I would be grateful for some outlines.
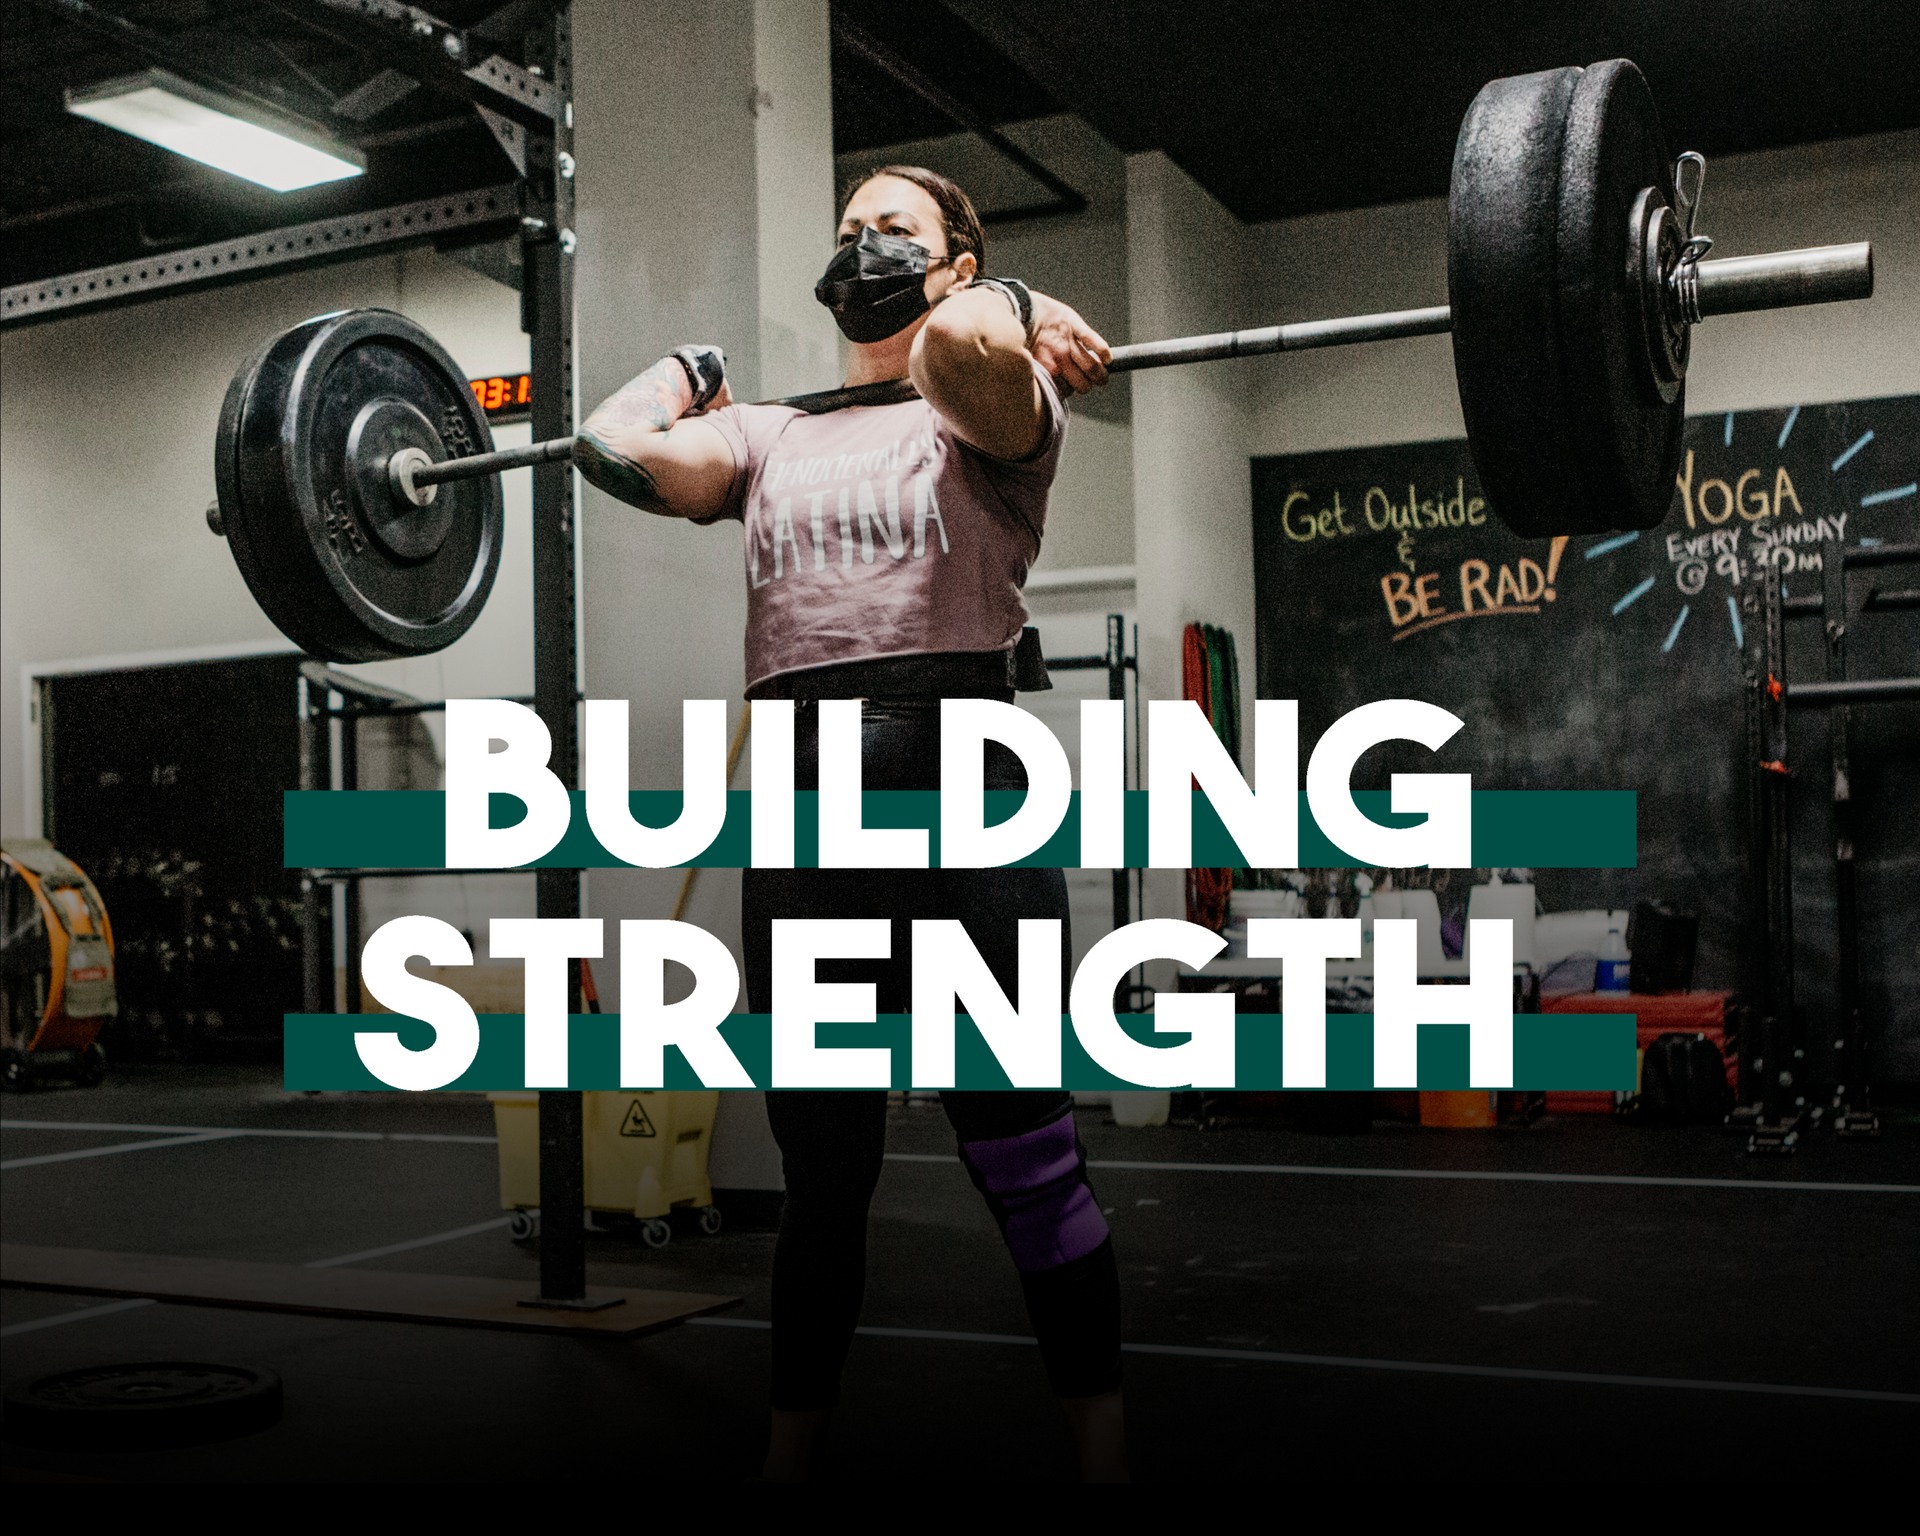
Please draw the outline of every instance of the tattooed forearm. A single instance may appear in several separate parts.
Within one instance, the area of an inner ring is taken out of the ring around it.
[[[623,502],[647,511],[668,511],[653,474],[639,460],[648,439],[667,432],[691,404],[692,394],[685,369],[675,357],[666,357],[640,374],[602,403],[583,424],[576,438],[573,459],[585,479]]]
[[[592,423],[599,420],[601,413],[597,412],[575,437],[572,460],[585,479],[620,500],[643,510],[662,512],[666,509],[653,477],[646,468],[614,450],[592,430]]]
[[[648,368],[601,404],[588,418],[586,426],[609,438],[633,431],[667,432],[692,404],[692,393],[685,369],[676,358],[668,357]]]

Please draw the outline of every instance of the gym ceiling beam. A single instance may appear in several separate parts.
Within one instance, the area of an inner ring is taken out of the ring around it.
[[[551,124],[561,106],[554,83],[493,52],[485,39],[453,26],[419,8],[389,0],[262,0],[263,5],[338,43],[413,78],[430,89],[506,116],[526,128],[551,133]]]
[[[836,10],[831,17],[833,39],[920,97],[961,128],[974,134],[1050,192],[1054,201],[989,212],[980,215],[982,224],[995,224],[1082,212],[1089,205],[1086,197],[1005,136],[989,121],[943,88],[907,60]]]
[[[359,213],[342,215],[0,288],[0,328],[10,328],[90,310],[110,307],[185,288],[218,286],[273,270],[310,266],[434,241],[453,230],[478,231],[495,224],[503,236],[517,230],[524,212],[522,182],[512,182]]]

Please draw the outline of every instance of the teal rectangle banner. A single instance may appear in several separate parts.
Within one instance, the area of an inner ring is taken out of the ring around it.
[[[1636,1027],[1633,1013],[1514,1015],[1514,1089],[1584,1091],[1632,1090],[1636,1084]],[[416,1019],[384,1014],[289,1014],[285,1016],[285,1088],[294,1091],[388,1090],[359,1060],[355,1033],[397,1033],[402,1045],[418,1051],[433,1043],[432,1027]],[[447,1091],[512,1091],[525,1089],[523,1015],[482,1013],[479,1054]],[[619,1015],[575,1014],[569,1023],[569,1089],[619,1090]],[[1237,1019],[1234,1082],[1193,1087],[1281,1090],[1281,1020],[1278,1014],[1242,1014]],[[1336,1014],[1327,1016],[1327,1089],[1366,1090],[1374,1087],[1372,1015]],[[815,1037],[818,1048],[885,1047],[891,1051],[892,1088],[912,1087],[911,1015],[890,1014],[869,1023],[821,1023]],[[1469,1090],[1467,1025],[1420,1025],[1417,1087],[1427,1090]],[[772,1088],[770,1016],[735,1013],[719,1030],[758,1088]],[[956,1022],[955,1075],[961,1089],[1006,1089],[1012,1086],[980,1033],[964,1014]],[[1083,1091],[1138,1088],[1100,1067],[1087,1054],[1067,1017],[1062,1016],[1062,1087]],[[1185,1033],[1154,1034],[1152,1014],[1125,1014],[1119,1022],[1135,1040],[1158,1046],[1181,1043]],[[665,1088],[694,1090],[703,1086],[676,1047],[665,1048]]]
[[[1631,868],[1636,866],[1636,792],[1609,790],[1475,790],[1472,797],[1472,862],[1475,867]],[[292,868],[445,868],[444,793],[436,791],[289,791],[284,794],[283,865]],[[864,825],[879,828],[926,828],[935,866],[940,858],[938,791],[867,791],[864,796]],[[574,792],[571,826],[558,845],[532,867],[587,869],[624,866],[597,841],[588,825],[582,792]],[[1246,860],[1205,795],[1194,794],[1192,860],[1195,867],[1245,867]],[[692,865],[734,869],[749,864],[750,791],[729,791],[727,817],[718,836]],[[1362,867],[1319,829],[1303,791],[1298,798],[1300,868]],[[1078,792],[1060,826],[1046,845],[1020,863],[1025,867],[1070,868],[1079,866]],[[818,867],[817,792],[795,793],[796,866]],[[645,826],[670,826],[680,814],[680,791],[637,791],[629,795],[633,816]],[[1126,792],[1126,865],[1147,867],[1147,794],[1137,790]],[[1388,791],[1358,791],[1352,796],[1363,813],[1385,826],[1419,825],[1422,815],[1390,812]],[[1024,792],[989,791],[985,817],[991,826],[1014,815]],[[493,825],[512,825],[525,814],[519,800],[495,795]]]

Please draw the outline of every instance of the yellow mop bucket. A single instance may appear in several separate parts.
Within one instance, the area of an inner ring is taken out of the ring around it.
[[[676,1207],[691,1209],[703,1233],[718,1233],[721,1221],[707,1177],[708,1152],[719,1096],[715,1090],[665,1091],[583,1092],[585,1204],[588,1211],[631,1216],[641,1221],[641,1236],[653,1247],[670,1240],[669,1210]],[[532,1213],[539,1207],[538,1094],[532,1091],[490,1092],[495,1114],[502,1207],[515,1211],[514,1236],[531,1237],[538,1228]]]
[[[719,1098],[717,1090],[583,1091],[584,1204],[587,1211],[633,1216],[647,1245],[660,1248],[671,1239],[670,1209],[690,1208],[702,1233],[715,1236],[723,1224],[707,1176],[709,1146]],[[539,1178],[538,1093],[524,1090],[488,1093],[495,1110],[502,1206],[514,1212],[509,1231],[518,1240],[538,1234]],[[730,785],[749,730],[751,704],[744,709],[730,742],[725,781]],[[590,963],[580,961],[581,998],[590,1012],[601,1012]],[[675,922],[681,918],[699,870],[696,865],[686,870],[671,916]]]

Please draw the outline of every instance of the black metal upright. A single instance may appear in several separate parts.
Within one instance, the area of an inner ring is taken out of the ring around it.
[[[1747,1147],[1754,1152],[1791,1152],[1797,1144],[1807,1105],[1804,1053],[1795,994],[1787,715],[1787,662],[1781,577],[1777,564],[1765,570],[1760,656],[1756,679],[1760,756],[1751,770],[1759,809],[1761,837],[1757,851],[1763,872],[1761,926],[1762,964],[1761,1047],[1753,1059],[1760,1092],[1760,1111]]]
[[[528,63],[551,79],[559,106],[548,137],[529,140],[523,216],[523,327],[531,338],[532,429],[535,440],[567,436],[574,431],[573,365],[573,177],[570,21],[564,6],[529,40]],[[563,461],[533,468],[533,611],[535,707],[552,738],[551,770],[571,787],[577,785],[576,530],[571,467]],[[585,1298],[583,1109],[580,1092],[547,1090],[540,1094],[541,1301],[552,1304],[581,1303]],[[577,918],[581,908],[578,871],[542,870],[536,874],[538,917]],[[577,1011],[577,967],[569,997],[569,1011]]]
[[[1108,681],[1108,700],[1125,702],[1125,677],[1128,660],[1126,654],[1124,617],[1119,614],[1109,614],[1107,618],[1105,659]],[[1126,926],[1131,919],[1130,885],[1131,871],[1122,866],[1112,871],[1112,902],[1113,926],[1116,931]]]
[[[1751,1151],[1791,1151],[1801,1131],[1824,1123],[1843,1137],[1878,1135],[1879,1123],[1871,1105],[1860,981],[1861,954],[1855,864],[1856,814],[1849,746],[1851,710],[1862,705],[1920,697],[1920,677],[1848,678],[1848,629],[1861,612],[1876,609],[1920,609],[1920,592],[1868,590],[1855,596],[1847,581],[1850,568],[1920,562],[1920,544],[1830,548],[1825,555],[1820,596],[1786,597],[1776,567],[1766,570],[1762,596],[1747,596],[1742,605],[1755,624],[1748,656],[1747,754],[1751,795],[1749,836],[1753,869],[1751,990],[1760,1000],[1760,1026],[1742,1034],[1742,1102],[1728,1123],[1752,1128]],[[1828,1046],[1814,1050],[1795,992],[1787,774],[1787,712],[1791,707],[1828,710],[1836,926],[1835,1005],[1831,1019],[1822,1021]],[[1792,685],[1786,676],[1785,623],[1794,618],[1821,618],[1826,659],[1824,680]]]
[[[361,961],[363,938],[361,884],[359,879],[348,877],[340,885],[345,947],[344,1011],[349,1014],[361,1013]],[[343,791],[357,791],[359,762],[358,715],[346,710],[347,699],[343,695],[339,721],[341,764],[339,788]]]
[[[1833,1107],[1837,1129],[1875,1129],[1867,1088],[1863,1032],[1859,1003],[1859,951],[1856,900],[1854,823],[1849,752],[1850,709],[1841,702],[1828,707],[1831,768],[1832,835],[1834,842],[1837,948],[1835,983],[1835,1034],[1830,1074],[1834,1084]],[[1847,674],[1847,635],[1849,622],[1845,551],[1834,547],[1823,563],[1823,607],[1827,681],[1845,682]]]
[[[306,869],[301,873],[303,962],[302,1009],[309,1014],[334,1011],[331,981],[331,927],[330,888],[318,879],[316,870]],[[313,697],[314,686],[304,673],[296,679],[296,701],[298,717],[299,790],[316,791],[328,789],[325,695],[316,703]]]

